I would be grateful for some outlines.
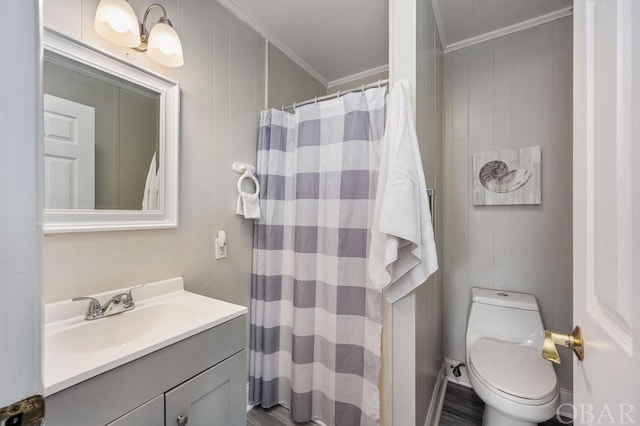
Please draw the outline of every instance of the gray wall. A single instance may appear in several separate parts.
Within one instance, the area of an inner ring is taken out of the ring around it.
[[[192,291],[248,306],[252,259],[252,220],[246,220],[235,214],[237,173],[231,169],[231,162],[238,161],[255,164],[259,114],[264,107],[265,79],[265,40],[215,1],[199,0],[178,3],[179,18],[189,25],[183,25],[180,33],[185,51],[185,64],[179,71],[182,99],[182,126],[180,174],[180,216],[178,256],[180,273]],[[215,240],[218,229],[227,232],[228,254],[227,259],[215,260]]]
[[[235,212],[237,173],[230,168],[233,161],[255,162],[259,112],[265,105],[265,40],[215,1],[205,0],[178,1],[165,0],[163,4],[183,43],[185,65],[177,70],[161,67],[148,60],[145,54],[112,45],[100,38],[93,29],[93,17],[99,0],[44,0],[44,24],[50,28],[111,52],[135,64],[161,73],[181,84],[180,197],[179,229],[88,233],[53,234],[45,236],[43,246],[43,288],[45,304],[80,294],[89,294],[182,275],[189,290],[244,305],[249,305],[251,264],[252,222],[240,218]],[[228,258],[216,261],[214,255],[215,236],[218,230],[226,230],[228,237]],[[306,99],[310,95],[294,87],[278,86],[270,92],[278,98]],[[305,79],[307,73],[292,64],[289,58],[273,55],[270,62],[285,61],[290,78]],[[140,18],[149,2],[142,0],[130,0]],[[326,89],[316,81],[322,95]]]
[[[301,102],[306,100],[325,95],[327,90],[325,86],[308,73],[302,69],[288,57],[272,44],[269,44],[268,51],[268,107],[279,108],[283,105],[289,105],[295,102]]]
[[[435,189],[436,196],[433,202],[432,218],[439,260],[442,265],[442,204],[439,199],[442,182],[442,68],[443,54],[432,8],[430,2],[418,2],[418,27],[417,38],[416,126],[427,187]],[[430,277],[428,281],[416,290],[416,312],[415,319],[416,343],[416,425],[423,425],[428,414],[429,405],[434,391],[443,356],[442,277],[442,268]]]
[[[535,295],[540,305],[545,328],[569,333],[572,326],[572,19],[568,16],[559,20],[446,54],[444,62],[444,104],[445,110],[443,190],[438,198],[444,202],[443,235],[444,340],[445,356],[460,360],[465,357],[465,332],[470,299],[470,289],[475,286],[527,292]],[[472,154],[483,151],[541,145],[542,157],[542,204],[526,206],[473,206],[471,172]],[[569,351],[561,351],[562,363],[558,370],[561,388],[572,389],[572,361]]]

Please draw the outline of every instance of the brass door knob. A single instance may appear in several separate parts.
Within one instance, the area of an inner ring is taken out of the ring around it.
[[[188,416],[185,415],[181,415],[176,419],[178,426],[183,426],[187,424],[189,419]]]
[[[576,326],[571,334],[564,334],[556,333],[551,331],[545,330],[545,338],[543,343],[542,354],[543,358],[557,364],[560,364],[560,358],[556,346],[558,345],[567,347],[574,350],[573,351],[581,362],[584,358],[584,337],[580,327]]]

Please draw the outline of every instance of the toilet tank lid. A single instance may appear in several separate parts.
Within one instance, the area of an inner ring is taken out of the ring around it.
[[[497,306],[501,306],[519,309],[535,311],[539,310],[535,296],[528,294],[509,291],[478,288],[472,288],[472,302],[477,303]]]

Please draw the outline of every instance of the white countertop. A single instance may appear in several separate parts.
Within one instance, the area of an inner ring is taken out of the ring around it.
[[[83,320],[89,301],[73,302],[69,300],[45,305],[44,360],[44,395],[48,396],[109,370],[247,313],[247,308],[185,291],[182,278],[178,277],[173,279],[151,283],[133,291],[136,307],[130,311],[91,321]],[[104,303],[113,295],[129,290],[125,288],[91,296]]]

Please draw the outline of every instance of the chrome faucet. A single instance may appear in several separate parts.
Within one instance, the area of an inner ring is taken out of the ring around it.
[[[112,297],[102,306],[98,300],[92,297],[83,296],[77,297],[73,297],[71,301],[89,300],[89,305],[86,313],[85,314],[85,320],[93,320],[121,313],[135,308],[135,303],[132,295],[132,291],[145,285],[144,283],[131,288],[125,292],[116,294]]]

